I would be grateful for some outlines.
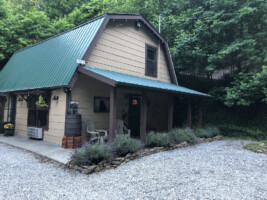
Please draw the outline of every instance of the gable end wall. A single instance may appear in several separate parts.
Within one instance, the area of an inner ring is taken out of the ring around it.
[[[98,42],[88,60],[86,64],[87,66],[99,68],[132,75],[150,79],[154,80],[158,80],[164,82],[171,83],[171,81],[169,73],[165,56],[163,50],[161,46],[161,42],[142,24],[140,29],[135,28],[135,20],[114,20],[116,21],[111,20],[103,32]],[[158,73],[156,78],[147,76],[145,76],[145,64],[146,44],[156,47],[158,50],[158,61],[157,65],[158,69]]]

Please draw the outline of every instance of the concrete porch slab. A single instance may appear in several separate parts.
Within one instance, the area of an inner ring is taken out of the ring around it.
[[[36,153],[54,160],[63,164],[66,164],[69,160],[73,151],[75,151],[71,149],[64,149],[59,145],[46,142],[38,140],[30,139],[26,137],[18,136],[13,136],[9,137],[3,136],[1,133],[0,138],[0,142],[10,145]]]

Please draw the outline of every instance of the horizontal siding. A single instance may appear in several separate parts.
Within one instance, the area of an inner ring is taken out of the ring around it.
[[[27,137],[27,125],[28,113],[27,102],[25,101],[18,101],[19,96],[17,96],[16,109],[15,130],[15,135],[19,135],[25,137]]]
[[[3,121],[6,122],[8,117],[8,106],[9,98],[7,95],[6,99],[7,99],[4,105],[4,116]]]
[[[48,142],[57,144],[61,145],[63,136],[64,136],[65,123],[66,107],[66,94],[61,90],[63,89],[56,89],[58,90],[54,90],[51,92],[51,100],[49,114],[49,129],[44,131],[44,136],[43,140]],[[55,95],[59,97],[57,101],[53,100],[52,99]]]
[[[86,124],[87,120],[91,120],[94,121],[95,127],[95,128],[100,129],[108,129],[109,123],[109,113],[95,113],[93,109],[94,109],[94,97],[96,96],[105,97],[109,97],[110,93],[110,87],[109,87],[105,84],[101,82],[85,76],[81,75],[78,79],[74,86],[72,90],[72,100],[75,101],[79,102],[79,105],[80,111],[82,115],[82,134],[83,140],[85,140],[89,139],[89,137],[86,131]]]
[[[49,120],[48,124],[49,128],[48,130],[44,130],[43,140],[49,142],[57,144],[61,144],[62,139],[64,135],[65,118],[66,106],[66,94],[60,89],[51,92],[51,102],[49,112]],[[27,104],[26,100],[21,102],[17,101],[16,108],[16,115],[15,134],[18,135],[22,136],[27,137],[27,131],[28,111]],[[59,99],[56,101],[52,100],[52,99],[54,95],[59,96]]]
[[[168,69],[167,64],[163,50],[160,46],[160,43],[144,26],[139,30],[136,29],[133,21],[129,20],[128,22],[123,21],[109,22],[109,24],[103,32],[86,65],[89,66],[123,73],[150,79],[154,80],[158,80],[169,83],[171,82]],[[158,77],[156,78],[145,76],[145,45],[146,43],[158,48]]]

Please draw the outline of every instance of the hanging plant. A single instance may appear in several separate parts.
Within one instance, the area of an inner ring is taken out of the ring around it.
[[[48,105],[45,101],[42,95],[40,95],[38,99],[38,101],[36,101],[36,103],[37,107],[48,108]]]

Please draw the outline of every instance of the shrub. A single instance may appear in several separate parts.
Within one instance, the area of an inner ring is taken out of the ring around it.
[[[128,137],[124,135],[118,135],[115,139],[113,143],[112,144],[113,149],[115,150],[116,154],[120,156],[124,156],[129,153],[133,153],[137,151],[140,148],[141,144],[136,140]]]
[[[211,127],[207,127],[203,129],[197,129],[195,130],[195,134],[197,137],[204,138],[210,138],[220,134],[220,133],[219,129],[213,126],[209,126]]]
[[[209,132],[205,129],[199,128],[200,129],[196,129],[194,132],[197,137],[203,138],[207,138],[211,137],[209,133],[211,132]]]
[[[220,130],[216,127],[214,126],[211,126],[204,128],[210,133],[208,134],[212,137],[216,136],[220,134]]]
[[[111,158],[112,156],[112,152],[110,147],[104,144],[91,144],[87,143],[79,150],[74,152],[72,158],[75,164],[84,165],[91,165],[96,164],[102,161],[103,160],[107,160]]]
[[[254,139],[261,140],[266,140],[267,138],[267,134],[263,131],[256,128],[251,128],[240,126],[238,126],[230,124],[223,124],[225,125],[220,125],[219,128],[222,134],[222,135],[232,137],[248,138],[247,137]]]
[[[146,140],[145,145],[149,147],[166,147],[170,146],[171,142],[170,144],[170,138],[169,134],[165,133],[156,133],[152,131],[153,132],[149,132],[146,138]]]
[[[72,156],[72,160],[76,163],[74,164],[85,165],[87,164],[87,159],[88,161],[86,154],[86,150],[83,148],[79,150],[76,150]]]
[[[194,144],[195,143],[197,142],[197,138],[191,129],[187,128],[186,130],[188,131],[186,131],[188,138],[187,142],[190,143]]]
[[[171,140],[173,144],[178,144],[184,142],[195,143],[197,139],[195,135],[194,134],[191,129],[187,128],[183,129],[174,129],[171,133]]]

